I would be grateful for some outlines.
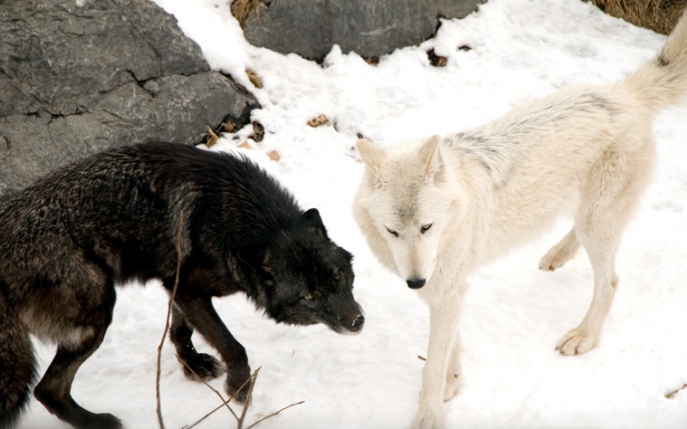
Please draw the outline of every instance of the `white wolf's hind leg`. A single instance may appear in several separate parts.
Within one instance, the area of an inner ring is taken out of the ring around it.
[[[553,271],[564,266],[565,263],[573,257],[579,248],[580,244],[574,226],[569,233],[565,236],[546,253],[541,259],[539,263],[539,270]]]
[[[586,315],[578,327],[565,334],[557,344],[556,348],[561,354],[568,355],[581,354],[591,350],[597,345],[605,319],[610,309],[618,282],[618,278],[614,268],[614,262],[622,231],[611,231],[593,227],[592,231],[578,232],[578,236],[588,255],[594,272],[594,290],[592,302]],[[602,225],[609,226],[605,221]]]

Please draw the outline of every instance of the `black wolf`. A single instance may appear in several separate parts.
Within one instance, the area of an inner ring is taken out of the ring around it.
[[[70,396],[71,385],[79,366],[98,348],[111,321],[116,297],[115,286],[131,279],[145,280],[158,278],[169,291],[174,287],[178,263],[176,246],[180,244],[181,264],[170,335],[179,356],[202,378],[218,377],[225,369],[216,358],[196,352],[190,338],[195,328],[220,354],[228,372],[225,389],[232,394],[251,376],[246,351],[227,329],[213,307],[211,298],[243,292],[277,322],[299,325],[322,323],[339,333],[358,333],[365,321],[352,294],[354,275],[351,265],[352,255],[330,240],[317,210],[302,211],[290,194],[256,165],[242,158],[175,144],[154,143],[109,150],[54,172],[0,204],[0,428],[12,427],[27,402],[30,386],[35,377],[35,363],[28,333],[58,344],[56,356],[33,392],[51,413],[78,428],[108,429],[122,427],[118,419],[110,414],[94,414],[80,407]],[[238,401],[246,400],[242,390]]]

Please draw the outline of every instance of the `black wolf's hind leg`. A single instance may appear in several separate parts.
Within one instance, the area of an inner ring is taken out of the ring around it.
[[[96,323],[85,325],[93,330],[81,335],[80,341],[76,344],[72,342],[59,345],[55,356],[43,377],[34,390],[34,395],[50,412],[78,429],[122,429],[121,421],[111,414],[95,414],[79,406],[73,399],[70,392],[73,380],[79,367],[95,352],[102,342],[106,331],[112,319],[112,311],[114,304],[114,290],[112,290],[111,300],[89,314],[89,320]]]
[[[30,387],[36,378],[36,364],[29,334],[15,311],[9,306],[5,297],[0,290],[0,429],[14,428],[16,422],[30,401]]]
[[[181,311],[175,305],[173,308],[171,329],[170,330],[170,338],[176,349],[178,357],[182,361],[182,368],[186,376],[191,379],[195,379],[195,375],[206,381],[219,377],[226,372],[226,368],[219,360],[208,354],[202,353],[198,353],[193,344],[191,338],[193,331],[193,327],[191,327]]]

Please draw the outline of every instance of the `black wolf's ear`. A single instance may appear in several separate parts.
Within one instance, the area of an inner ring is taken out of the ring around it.
[[[343,252],[344,256],[349,264],[351,263],[353,259],[353,255],[349,252],[346,250],[342,248],[338,248]]]
[[[314,208],[311,208],[302,215],[300,222],[301,226],[316,232],[326,237],[327,236],[326,229],[323,223],[318,210]]]
[[[443,171],[443,165],[441,157],[440,143],[441,139],[439,135],[435,135],[424,143],[419,150],[418,154],[422,165],[423,165],[425,177],[433,179],[437,177]]]
[[[386,157],[386,151],[376,144],[366,139],[358,139],[357,146],[358,150],[364,162],[377,179],[381,179],[381,167]]]

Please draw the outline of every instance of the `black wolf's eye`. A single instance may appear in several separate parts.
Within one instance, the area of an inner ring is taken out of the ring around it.
[[[304,299],[308,300],[312,300],[314,299],[314,295],[311,293],[310,293],[306,295],[305,294]]]
[[[421,233],[423,234],[431,228],[433,224],[426,224],[421,227]]]
[[[335,279],[338,280],[340,279],[340,275],[339,273],[335,273],[334,276]]]
[[[396,237],[398,237],[399,236],[397,232],[387,227],[386,228],[386,229],[388,232]]]

